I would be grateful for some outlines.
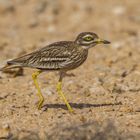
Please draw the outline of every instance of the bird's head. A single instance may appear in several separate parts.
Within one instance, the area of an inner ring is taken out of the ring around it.
[[[75,42],[79,45],[83,47],[88,49],[89,48],[94,46],[98,44],[110,44],[110,42],[106,40],[100,39],[97,34],[96,34],[92,32],[83,32],[79,34],[76,39]]]

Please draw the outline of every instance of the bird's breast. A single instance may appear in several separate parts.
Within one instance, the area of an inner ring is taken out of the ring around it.
[[[84,63],[87,58],[88,54],[88,50],[82,49],[78,50],[80,49],[76,50],[74,50],[71,55],[70,60],[71,58],[71,63],[69,65],[69,69],[74,69],[78,67],[82,64]]]

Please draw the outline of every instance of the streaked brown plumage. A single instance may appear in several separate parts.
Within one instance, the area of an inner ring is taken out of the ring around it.
[[[58,91],[63,98],[69,110],[72,111],[72,109],[66,100],[62,93],[61,89],[61,85],[62,79],[65,73],[69,70],[70,70],[74,69],[78,67],[87,59],[88,53],[88,49],[96,45],[101,43],[105,44],[109,44],[111,42],[107,42],[109,41],[99,39],[99,38],[95,33],[89,32],[82,32],[84,33],[80,33],[75,40],[76,41],[62,41],[50,44],[43,48],[26,55],[23,56],[12,60],[7,62],[7,65],[1,70],[4,70],[19,67],[29,67],[39,69],[39,72],[33,74],[33,78],[37,89],[38,89],[38,94],[40,98],[40,102],[38,106],[40,109],[44,100],[44,99],[38,86],[38,84],[36,80],[37,76],[43,71],[52,70],[57,71],[55,70],[60,71],[60,76],[59,83],[57,87]]]
[[[24,67],[30,67],[39,69],[44,70],[68,70],[73,69],[77,67],[83,63],[86,59],[88,54],[88,50],[86,49],[81,48],[80,46],[71,41],[63,41],[61,42],[57,42],[49,45],[41,49],[29,54],[25,55],[21,57],[7,62],[8,65],[12,65]]]

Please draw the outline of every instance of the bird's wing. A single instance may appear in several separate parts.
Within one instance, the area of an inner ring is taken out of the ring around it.
[[[69,47],[67,43],[65,44],[67,45],[63,44],[61,46],[61,42],[60,44],[54,44],[56,45],[51,44],[51,46],[48,46],[41,49],[32,53],[28,54],[16,59],[9,61],[8,60],[8,64],[12,64],[27,67],[32,67],[41,69],[54,70],[58,70],[65,66],[63,65],[69,64],[70,60],[71,51],[67,48]]]
[[[63,46],[57,47],[59,46],[55,46],[51,47],[45,50],[40,51],[38,55],[37,56],[38,60],[35,63],[33,62],[36,66],[37,63],[37,67],[51,70],[57,70],[62,68],[61,64],[65,62],[68,62],[70,60],[70,56],[71,54],[67,48],[68,47]],[[34,59],[33,57],[32,61]]]

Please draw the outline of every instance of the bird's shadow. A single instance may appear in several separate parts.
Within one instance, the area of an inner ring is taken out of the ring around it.
[[[70,104],[72,108],[82,109],[86,108],[97,107],[112,106],[117,105],[122,105],[122,103],[121,102],[117,102],[115,103],[111,103],[97,104],[83,103],[68,103]],[[42,107],[46,110],[48,109],[46,108],[53,108],[57,109],[60,108],[66,110],[67,110],[67,108],[65,104],[46,104]]]

